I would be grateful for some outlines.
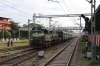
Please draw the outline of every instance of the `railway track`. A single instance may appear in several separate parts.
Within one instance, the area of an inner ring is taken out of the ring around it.
[[[31,47],[27,46],[20,46],[22,47],[18,47],[8,48],[0,49],[0,52],[4,53],[7,52],[11,51],[22,50],[27,48],[28,49]],[[3,57],[4,57],[6,56],[1,56],[0,58]]]
[[[0,66],[12,66],[17,65],[18,62],[19,64],[19,59],[21,63],[23,61],[26,60],[21,58],[23,57],[27,57],[27,55],[31,54],[37,51],[31,50],[33,51],[30,51],[31,49],[24,51],[21,53],[20,53],[13,55],[0,58]],[[28,57],[29,57],[29,56],[28,55]]]
[[[69,66],[74,53],[76,46],[77,46],[78,38],[77,39],[71,42],[67,45],[64,47],[50,58],[44,63],[41,64],[41,66]],[[40,65],[39,64],[39,66],[40,66]]]
[[[0,66],[16,66],[21,63],[25,61],[34,57],[38,56],[38,53],[37,52],[41,50],[34,50],[30,49],[25,51],[24,51],[21,53],[16,54],[9,56],[7,56],[0,58]],[[47,51],[53,48],[51,47],[44,50]],[[54,47],[57,45],[53,46]],[[31,52],[31,50],[32,50],[32,51]]]
[[[4,58],[0,58],[0,66],[17,66],[19,64],[23,63],[25,61],[38,56],[38,53],[37,52],[41,50],[31,50],[33,51],[28,50],[28,51],[22,53],[16,54],[12,56],[9,56]],[[50,50],[54,47],[55,49],[55,46],[48,48],[43,51],[46,51]]]

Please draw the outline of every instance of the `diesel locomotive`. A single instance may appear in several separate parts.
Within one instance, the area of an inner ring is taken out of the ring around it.
[[[32,28],[32,32],[31,30],[32,34],[32,37],[31,35],[32,39],[31,41],[30,39],[30,47],[35,48],[42,48],[49,47],[56,44],[60,43],[69,39],[72,38],[72,34],[67,32],[61,31],[56,31],[52,30],[52,31],[42,28],[38,27],[36,27]]]

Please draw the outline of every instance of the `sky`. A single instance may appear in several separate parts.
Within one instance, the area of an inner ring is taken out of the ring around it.
[[[0,0],[0,17],[12,18],[10,19],[17,23],[21,26],[24,24],[28,24],[28,19],[33,20],[33,14],[36,14],[37,16],[40,15],[56,15],[71,14],[78,14],[91,13],[91,4],[89,3],[85,0],[52,0],[54,1],[50,0],[49,1],[47,0]],[[59,26],[60,27],[77,26],[80,26],[76,24],[79,23],[80,23],[79,17],[61,17],[59,18],[52,18],[51,25],[53,25],[57,27]],[[45,18],[36,18],[36,22],[34,23],[40,24],[46,27],[50,26],[49,25],[49,19]],[[100,1],[98,0],[96,0],[96,9],[99,5]],[[83,27],[85,23],[83,17],[82,20],[82,25]],[[29,22],[32,23],[32,21]],[[88,15],[87,17],[89,17]]]

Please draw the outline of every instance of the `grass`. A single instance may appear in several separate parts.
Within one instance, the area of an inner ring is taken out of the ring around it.
[[[90,58],[84,58],[84,60],[82,61],[84,61],[82,66],[100,66],[100,60],[97,60],[93,58],[89,59]],[[82,50],[85,50],[85,42],[82,38],[80,39],[82,42]],[[82,55],[83,57],[86,56],[86,53],[83,53]],[[89,50],[91,50],[91,47],[89,47]]]
[[[17,53],[21,51],[22,50],[15,50],[17,51],[12,51],[1,53],[0,52],[0,56],[5,56]]]
[[[0,44],[0,49],[12,48],[17,47],[25,46],[29,46],[28,41],[29,40],[18,40],[20,41],[15,41],[13,42],[13,46],[11,46],[7,47],[7,42],[6,41],[4,42],[1,41]],[[1,52],[0,51],[0,56],[3,56],[12,54],[23,51],[21,50],[15,50],[13,51]],[[2,51],[2,50],[1,49],[1,51]]]
[[[49,58],[51,56],[58,51],[55,49],[53,49],[53,50],[49,52],[49,53],[44,56],[45,58]],[[26,66],[36,66],[36,65],[38,62],[39,58],[37,58],[33,60],[32,63],[28,63],[30,64]]]
[[[84,62],[83,66],[100,66],[100,61],[93,58],[91,59],[85,59]]]
[[[19,43],[24,42],[22,43],[27,42],[29,41],[26,39],[24,40],[14,41],[15,43]],[[7,42],[8,41],[4,41],[4,42],[0,40],[0,44],[6,44]]]
[[[0,42],[0,49],[7,48],[9,48],[21,46],[28,46],[29,44],[28,45],[28,40],[18,40],[20,41],[15,41],[13,42],[13,46],[11,46],[7,47],[7,42]]]
[[[18,50],[5,52],[0,53],[0,57],[3,56],[5,56],[17,53],[21,52],[28,49],[21,49],[23,50]]]
[[[45,54],[45,58],[48,58],[55,53],[56,53],[56,50],[52,50],[51,52],[46,55]]]

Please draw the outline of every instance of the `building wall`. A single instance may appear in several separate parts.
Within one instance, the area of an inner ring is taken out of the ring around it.
[[[2,30],[4,26],[4,29],[8,30],[12,30],[11,29],[9,25],[11,24],[10,21],[7,21],[10,19],[6,18],[0,17],[0,30]]]

